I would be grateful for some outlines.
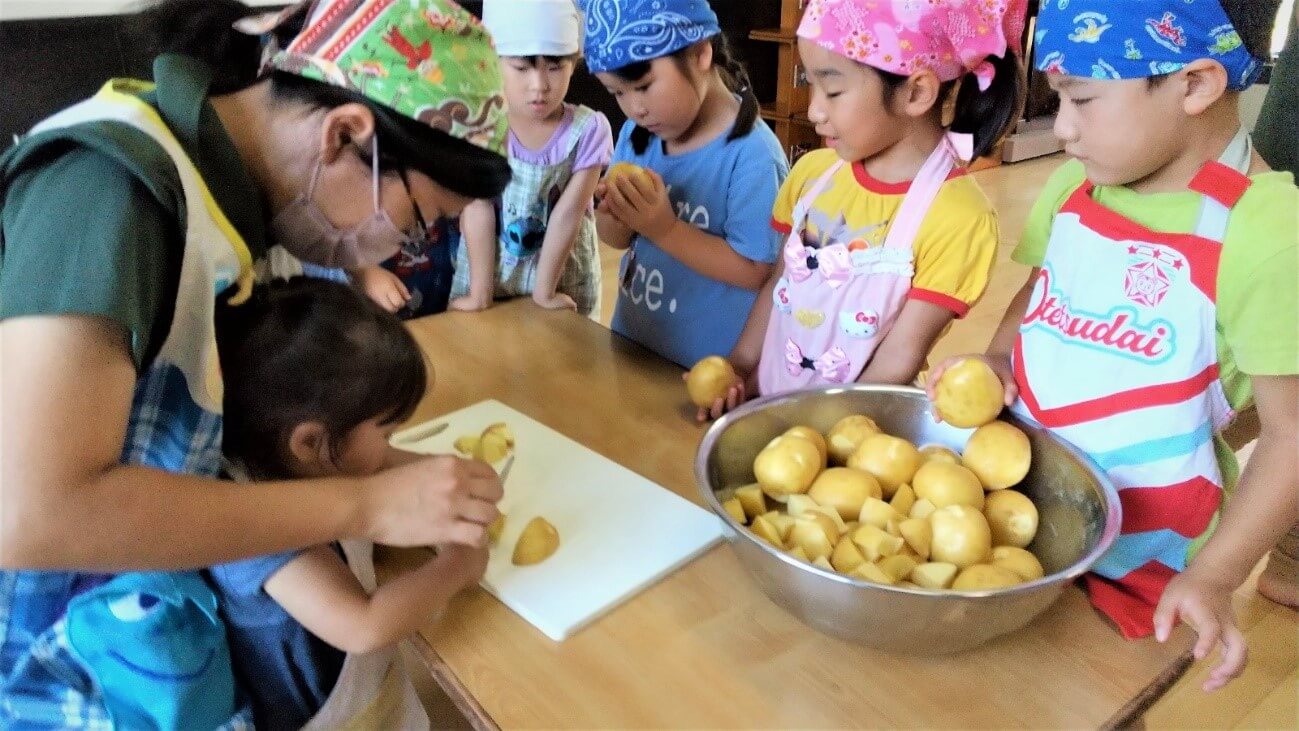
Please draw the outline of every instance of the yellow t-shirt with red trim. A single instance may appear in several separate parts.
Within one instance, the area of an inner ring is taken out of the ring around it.
[[[942,185],[913,242],[914,273],[908,298],[930,302],[952,311],[958,317],[964,317],[987,288],[1000,237],[997,213],[977,183],[964,169],[956,169]],[[860,162],[842,165],[810,207],[802,238],[815,249],[838,243],[851,247],[883,245],[892,222],[911,184],[907,183],[887,184],[872,177]],[[773,212],[772,226],[786,236],[791,230],[794,206],[839,159],[832,149],[811,151],[799,160],[778,193]]]

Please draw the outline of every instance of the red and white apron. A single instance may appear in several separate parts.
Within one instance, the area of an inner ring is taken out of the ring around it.
[[[1072,194],[1056,216],[1045,257],[1017,341],[1013,361],[1021,398],[1012,409],[1042,424],[1090,455],[1118,488],[1123,514],[1120,537],[1084,579],[1094,605],[1116,622],[1126,638],[1151,634],[1154,608],[1171,578],[1185,569],[1191,553],[1214,528],[1223,499],[1223,479],[1215,452],[1215,435],[1234,418],[1219,377],[1216,335],[1216,302],[1219,259],[1230,213],[1250,185],[1247,173],[1253,148],[1242,130],[1219,162],[1206,164],[1189,186],[1204,197],[1201,215],[1193,234],[1155,232],[1102,206],[1092,198],[1093,185],[1087,180]]]

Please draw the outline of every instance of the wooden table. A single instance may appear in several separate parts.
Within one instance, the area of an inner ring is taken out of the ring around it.
[[[1184,628],[1167,644],[1125,641],[1091,609],[1082,591],[1074,588],[1019,635],[962,655],[936,658],[891,656],[819,634],[772,603],[751,582],[729,547],[721,545],[558,645],[481,590],[461,594],[441,622],[421,632],[423,656],[438,681],[477,728],[779,728],[906,726],[982,728],[1101,726],[1165,674],[1175,673],[1191,638]],[[450,314],[414,321],[409,327],[427,354],[436,373],[434,387],[413,418],[414,423],[493,397],[699,504],[691,466],[704,427],[695,424],[677,368],[574,313],[544,312],[523,298],[479,314]]]

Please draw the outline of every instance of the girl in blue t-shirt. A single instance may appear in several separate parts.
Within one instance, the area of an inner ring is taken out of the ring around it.
[[[768,224],[772,205],[789,168],[775,135],[758,120],[758,105],[744,67],[733,57],[712,10],[703,0],[582,0],[586,21],[585,54],[588,66],[616,99],[627,118],[613,153],[614,170],[598,188],[597,229],[604,244],[625,250],[612,329],[685,367],[710,354],[729,352],[743,328],[746,318],[777,257],[779,240]],[[622,162],[646,168],[646,174],[626,174]]]

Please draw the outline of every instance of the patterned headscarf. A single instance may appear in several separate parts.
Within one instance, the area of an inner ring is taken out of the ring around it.
[[[487,150],[504,155],[507,121],[502,77],[489,34],[474,17],[451,0],[316,0],[315,4],[304,2],[268,17],[261,23],[254,19],[236,26],[247,32],[266,32],[269,28],[311,8],[309,20],[295,39],[268,59],[268,67],[353,91],[408,117]]]
[[[832,52],[877,69],[905,76],[929,68],[943,81],[955,80],[968,73],[976,74],[981,89],[988,89],[996,72],[988,57],[1003,57],[1008,49],[1021,52],[1028,0],[809,0],[797,35]]]
[[[1256,81],[1265,63],[1251,54],[1220,4],[1217,0],[1073,0],[1069,2],[1044,2],[1036,30],[1037,68],[1044,72],[1107,79],[1131,79],[1146,78],[1177,72],[1194,60],[1211,59],[1223,64],[1229,76],[1229,88],[1238,91],[1246,89]]]
[[[586,23],[585,55],[588,68],[593,73],[615,70],[637,62],[648,61],[671,54],[701,40],[709,38],[721,32],[716,15],[705,0],[580,0]]]

